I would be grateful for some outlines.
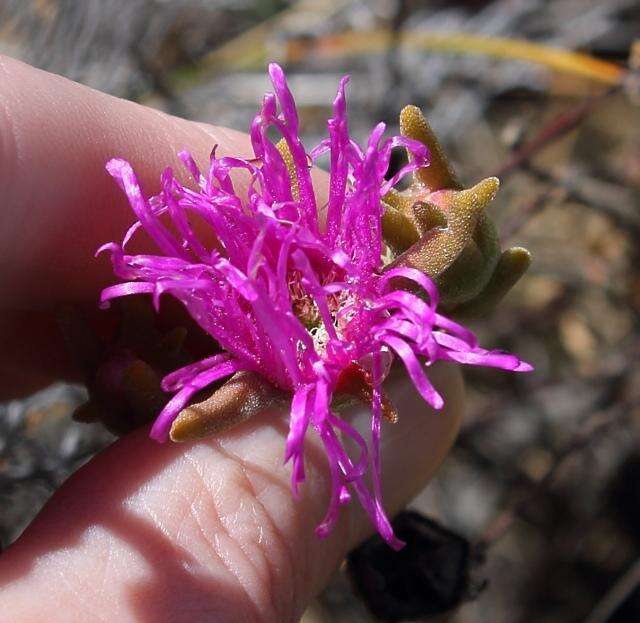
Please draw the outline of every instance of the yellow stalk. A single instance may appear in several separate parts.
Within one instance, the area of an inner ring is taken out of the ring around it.
[[[480,55],[509,60],[517,60],[542,65],[555,72],[571,74],[609,85],[618,84],[625,71],[623,67],[585,54],[523,40],[475,35],[470,33],[443,33],[411,31],[403,31],[395,41],[399,47],[428,52],[467,55]],[[394,36],[391,31],[382,29],[373,31],[349,32],[313,39],[298,40],[292,39],[285,43],[285,61],[299,62],[309,57],[327,59],[375,53],[383,53],[394,43]],[[265,63],[267,55],[266,34],[265,29],[258,29],[249,37],[241,37],[210,53],[205,64],[209,67],[220,67],[224,70],[257,67]]]

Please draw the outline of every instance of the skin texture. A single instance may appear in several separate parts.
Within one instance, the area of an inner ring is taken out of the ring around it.
[[[70,478],[16,543],[0,555],[0,621],[37,623],[109,621],[190,622],[295,621],[348,551],[369,534],[370,528],[355,503],[346,510],[336,530],[323,542],[312,534],[326,507],[329,485],[326,462],[313,435],[307,441],[307,479],[298,502],[290,497],[290,466],[282,466],[287,414],[276,405],[227,433],[195,443],[159,445],[148,439],[144,428],[118,441]],[[158,191],[158,176],[167,163],[178,168],[175,153],[187,145],[202,165],[216,142],[222,153],[249,154],[247,136],[178,119],[94,91],[7,58],[0,58],[0,309],[0,395],[13,398],[61,376],[74,377],[54,325],[58,308],[72,302],[94,310],[100,289],[113,281],[107,259],[92,260],[95,249],[105,241],[119,238],[133,217],[120,192],[104,170],[105,161],[115,155],[131,160],[149,194]],[[392,513],[403,507],[428,481],[455,439],[463,407],[463,387],[457,368],[439,364],[430,374],[447,405],[438,415],[426,407],[402,373],[389,380],[387,389],[401,417],[397,425],[384,422],[382,455],[387,509]],[[360,429],[367,430],[367,411],[356,406],[350,415]]]

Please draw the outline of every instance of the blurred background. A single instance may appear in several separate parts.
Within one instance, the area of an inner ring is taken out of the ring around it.
[[[640,622],[640,264],[640,90],[637,72],[640,58],[629,60],[634,37],[640,33],[640,3],[636,0],[355,1],[343,0],[0,0],[0,52],[116,95],[191,118],[245,130],[266,87],[265,62],[275,59],[286,67],[301,113],[308,146],[322,136],[339,77],[350,73],[349,101],[352,129],[359,139],[381,118],[396,132],[399,108],[411,102],[424,109],[466,184],[488,175],[500,175],[503,185],[491,213],[506,243],[526,245],[535,257],[529,273],[494,314],[474,324],[485,345],[510,349],[537,366],[534,375],[511,375],[486,371],[469,373],[469,412],[457,445],[433,482],[413,504],[463,542],[464,564],[453,575],[455,610],[419,620],[463,622]],[[0,405],[0,543],[11,544],[61,481],[113,438],[98,426],[73,423],[69,414],[86,398],[83,387],[57,384],[25,400]],[[374,620],[354,593],[344,568],[306,616],[306,621],[365,622]],[[439,583],[450,581],[448,545],[438,555],[424,555]]]

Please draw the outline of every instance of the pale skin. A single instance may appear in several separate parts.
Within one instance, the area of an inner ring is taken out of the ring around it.
[[[147,438],[147,430],[140,430],[113,444],[67,481],[16,543],[0,555],[0,621],[37,623],[110,621],[189,622],[296,622],[311,599],[321,590],[346,553],[372,532],[355,503],[349,506],[330,538],[318,541],[312,530],[324,514],[330,485],[327,468],[317,440],[310,435],[307,445],[307,478],[297,502],[290,497],[290,467],[282,465],[287,413],[266,412],[226,433],[197,443],[160,445]],[[60,377],[73,378],[74,371],[63,351],[53,320],[55,309],[70,302],[94,309],[101,288],[113,281],[107,259],[93,260],[94,250],[105,241],[118,240],[133,218],[124,198],[104,170],[104,162],[116,155],[131,161],[148,193],[157,191],[159,174],[167,164],[180,168],[176,153],[187,146],[202,164],[216,142],[223,154],[249,155],[249,142],[242,133],[175,118],[95,91],[5,57],[0,59],[0,398],[14,398]],[[388,383],[400,415],[398,424],[384,424],[382,453],[386,507],[392,515],[402,508],[425,486],[453,443],[463,409],[463,386],[456,367],[442,365],[431,370],[431,378],[445,398],[446,407],[437,414],[424,405],[402,374]],[[366,409],[351,414],[360,428],[366,428]]]

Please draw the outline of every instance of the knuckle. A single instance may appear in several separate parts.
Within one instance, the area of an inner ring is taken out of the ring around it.
[[[300,617],[303,604],[306,563],[296,545],[298,539],[289,526],[282,528],[279,516],[295,517],[296,513],[288,505],[293,505],[287,483],[272,474],[266,474],[261,468],[225,451],[218,446],[215,472],[208,476],[200,470],[193,470],[196,481],[191,496],[207,500],[206,504],[192,505],[191,513],[204,545],[215,562],[224,566],[245,595],[252,614],[250,619],[264,623],[295,621]]]
[[[302,570],[300,562],[295,556],[294,547],[295,540],[285,533],[278,519],[278,507],[281,512],[284,505],[292,504],[286,484],[260,473],[259,469],[247,463],[237,456],[230,459],[232,467],[232,476],[228,481],[233,490],[227,529],[243,551],[257,581],[260,612],[264,613],[264,621],[297,621],[300,589],[297,580]]]

